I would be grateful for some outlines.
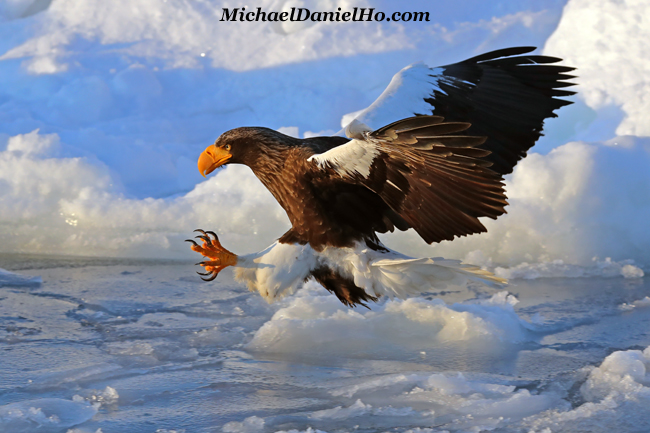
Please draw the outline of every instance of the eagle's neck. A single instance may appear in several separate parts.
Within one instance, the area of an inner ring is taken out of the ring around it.
[[[255,135],[255,144],[247,156],[245,164],[249,166],[257,177],[270,191],[283,207],[287,211],[287,196],[299,181],[300,171],[304,169],[304,162],[311,152],[306,147],[301,145],[301,140],[294,138],[266,128],[260,128]]]

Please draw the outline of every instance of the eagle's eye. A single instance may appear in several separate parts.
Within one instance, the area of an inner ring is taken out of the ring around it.
[[[226,144],[228,145],[225,145],[225,149],[229,151],[231,149],[231,145],[230,144]]]

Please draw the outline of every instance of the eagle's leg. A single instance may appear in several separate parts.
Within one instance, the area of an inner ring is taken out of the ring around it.
[[[207,260],[196,264],[201,265],[205,269],[206,273],[196,272],[200,275],[209,277],[207,278],[200,277],[205,281],[211,281],[215,279],[220,271],[229,266],[236,265],[238,260],[237,256],[223,247],[220,243],[215,232],[198,229],[194,231],[202,234],[195,237],[202,240],[202,245],[198,245],[194,240],[185,240],[192,243],[191,248],[194,251],[199,253],[205,257],[213,260]]]

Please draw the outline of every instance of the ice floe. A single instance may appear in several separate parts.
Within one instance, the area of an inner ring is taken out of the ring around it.
[[[0,287],[5,286],[36,286],[42,284],[42,278],[37,276],[36,277],[23,275],[11,272],[0,268]]]

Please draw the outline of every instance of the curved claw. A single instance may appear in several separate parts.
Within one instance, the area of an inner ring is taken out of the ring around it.
[[[203,233],[207,235],[211,235],[213,236],[215,241],[219,241],[219,239],[216,233],[212,231],[208,231]]]
[[[187,242],[191,242],[194,246],[199,247],[199,246],[195,241],[190,239],[186,239],[185,241]]]
[[[207,233],[204,230],[200,229],[196,229],[192,232],[198,232],[203,234],[204,235]]]
[[[212,240],[206,235],[199,235],[201,236],[197,236],[194,238],[199,238],[205,241],[206,243],[211,245],[212,244]]]
[[[208,282],[208,281],[212,281],[217,278],[218,273],[213,273],[213,275],[209,278],[206,279],[206,278],[201,277],[202,280]]]
[[[206,276],[211,275],[211,273],[202,273],[197,271],[196,273],[199,275]]]

